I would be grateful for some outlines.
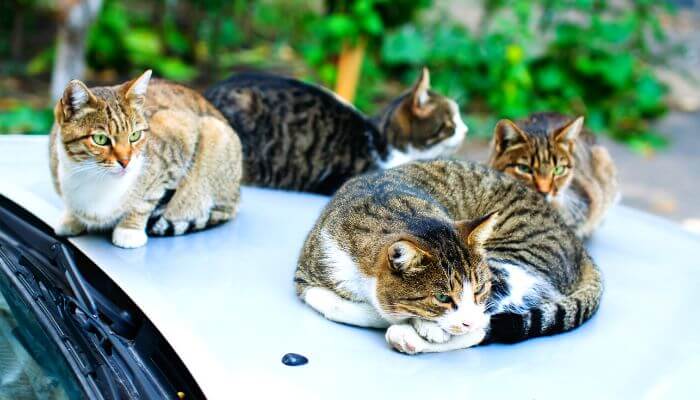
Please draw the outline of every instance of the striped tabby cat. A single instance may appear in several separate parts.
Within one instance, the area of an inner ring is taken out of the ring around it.
[[[457,103],[429,90],[429,73],[425,68],[412,90],[397,98],[374,120],[369,120],[353,107],[327,90],[289,78],[262,74],[239,74],[219,83],[207,91],[205,95],[225,116],[241,137],[244,155],[244,182],[259,186],[331,194],[350,178],[370,170],[392,167],[416,159],[427,159],[455,152],[464,139],[467,129],[460,116]]]
[[[515,123],[504,119],[496,125],[489,163],[493,168],[503,171],[521,180],[541,193],[561,214],[567,224],[573,229],[579,237],[586,238],[597,228],[608,210],[619,198],[616,169],[608,152],[603,146],[595,144],[595,137],[589,132],[583,129],[583,116],[573,119],[557,113],[537,113]]]
[[[238,206],[241,171],[241,148],[239,139],[216,109],[197,93],[182,86],[158,80],[149,84],[151,70],[136,79],[117,86],[89,88],[78,80],[71,81],[54,109],[55,121],[50,140],[50,164],[55,189],[65,202],[66,212],[57,230],[58,235],[77,235],[89,229],[112,229],[112,243],[125,248],[142,247],[147,241],[147,233],[154,235],[176,235],[226,221],[234,217]]]
[[[414,163],[353,179],[343,186],[325,209],[305,242],[295,276],[297,294],[310,306],[331,320],[359,326],[387,328],[386,339],[391,346],[404,353],[438,352],[464,348],[487,342],[516,342],[531,337],[553,334],[575,328],[591,317],[597,310],[602,292],[600,272],[579,241],[541,196],[510,177],[478,164],[440,160]]]

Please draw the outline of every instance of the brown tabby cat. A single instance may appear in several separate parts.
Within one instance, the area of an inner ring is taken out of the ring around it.
[[[205,95],[226,117],[242,139],[244,157],[244,182],[259,186],[331,194],[350,178],[366,171],[392,167],[416,159],[429,159],[454,152],[461,144],[467,131],[455,102],[429,90],[429,71],[424,69],[412,90],[395,99],[374,121],[367,118],[357,110],[326,89],[290,78],[256,73],[237,74],[209,89]]]
[[[573,229],[579,237],[586,238],[597,228],[608,210],[619,197],[615,166],[607,150],[600,145],[595,144],[595,138],[590,132],[583,130],[583,116],[573,119],[557,113],[535,113],[525,119],[515,122],[503,119],[496,125],[492,146],[489,165],[498,170],[503,171],[521,180],[544,195],[559,211],[567,224]]]
[[[464,348],[487,342],[514,342],[537,336],[554,334],[575,328],[591,317],[597,310],[602,292],[600,272],[573,233],[542,197],[513,178],[482,165],[456,161],[440,160],[414,163],[352,179],[340,189],[325,209],[304,244],[295,277],[297,295],[310,306],[332,321],[368,327],[388,327],[386,338],[390,345],[405,353],[436,352]]]
[[[136,79],[117,86],[89,88],[78,80],[70,81],[54,110],[55,121],[50,140],[50,164],[55,189],[65,202],[66,212],[57,230],[58,235],[77,235],[89,229],[113,229],[112,240],[115,245],[126,248],[143,246],[147,240],[146,232],[153,235],[178,235],[234,218],[238,206],[241,171],[241,148],[239,139],[216,109],[197,93],[182,86],[158,80],[149,84],[151,73],[150,69]]]

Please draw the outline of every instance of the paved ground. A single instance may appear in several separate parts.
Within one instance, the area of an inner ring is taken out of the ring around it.
[[[668,148],[650,156],[644,156],[632,152],[624,146],[604,138],[602,140],[610,150],[618,168],[624,204],[672,219],[682,224],[689,230],[700,234],[700,113],[690,113],[672,112],[658,123],[657,130],[667,136],[672,141]],[[466,158],[484,162],[488,153],[488,143],[481,141],[469,141],[460,154]]]

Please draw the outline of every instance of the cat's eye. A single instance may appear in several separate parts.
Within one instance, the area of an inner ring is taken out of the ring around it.
[[[129,141],[132,143],[137,141],[141,138],[142,134],[142,132],[140,131],[133,131],[129,136]]]
[[[100,146],[104,146],[108,143],[109,139],[107,135],[102,133],[97,133],[92,135],[92,141],[96,144]]]
[[[559,176],[564,174],[567,168],[568,167],[561,165],[559,165],[554,168],[553,173],[555,176]]]
[[[532,171],[530,167],[526,165],[522,164],[517,164],[516,166],[516,170],[524,174],[530,174]]]
[[[452,300],[450,296],[445,294],[440,293],[435,295],[436,300],[442,303],[448,303]]]

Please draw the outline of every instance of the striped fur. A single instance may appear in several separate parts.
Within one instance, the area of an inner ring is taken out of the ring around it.
[[[441,160],[414,163],[352,179],[340,189],[324,211],[308,236],[300,256],[295,277],[297,294],[306,301],[306,294],[321,289],[335,293],[336,309],[360,311],[371,305],[375,313],[357,320],[356,324],[366,326],[363,321],[381,318],[389,328],[386,338],[392,346],[404,352],[443,351],[490,342],[510,342],[571,330],[587,320],[597,311],[603,287],[600,273],[576,236],[543,198],[511,177],[474,163]],[[333,306],[315,301],[309,304],[330,319],[353,324],[351,317],[323,312]],[[338,262],[326,250],[331,239],[336,254],[342,252],[344,269],[355,267],[353,273],[336,273]],[[528,279],[517,281],[510,264]],[[436,343],[437,338],[444,338],[447,332],[445,343]]]
[[[494,168],[507,173],[521,180],[540,192],[550,201],[561,214],[567,224],[582,238],[588,238],[602,221],[608,210],[619,197],[616,168],[608,152],[602,145],[596,144],[595,137],[583,128],[583,118],[574,119],[557,113],[535,113],[525,119],[514,122],[506,120],[500,121],[495,130],[489,163]],[[564,172],[558,176],[554,171],[557,166],[565,168]],[[530,171],[523,171],[520,166],[527,166]]]
[[[88,88],[80,81],[71,82],[55,109],[55,122],[50,139],[50,165],[55,188],[66,204],[66,212],[56,231],[63,235],[74,235],[89,230],[114,228],[112,238],[114,244],[121,247],[138,247],[146,243],[147,235],[177,235],[211,226],[233,218],[238,207],[241,170],[241,152],[239,139],[216,109],[201,96],[186,87],[158,80],[149,83],[149,71],[139,78],[118,86]],[[106,135],[105,144],[97,144],[94,134]]]
[[[491,317],[491,324],[484,342],[513,343],[534,337],[551,335],[570,330],[579,326],[589,319],[596,312],[599,305],[599,299],[603,289],[601,274],[591,258],[585,253],[580,260],[580,281],[586,283],[580,285],[564,298],[554,302],[543,303],[522,313],[507,312],[496,314]]]
[[[221,112],[241,137],[244,155],[244,181],[249,184],[266,187],[331,194],[350,178],[370,170],[392,166],[418,158],[427,158],[455,151],[461,144],[467,130],[454,102],[428,90],[429,80],[426,70],[414,89],[399,97],[374,121],[367,118],[355,108],[326,89],[290,78],[258,73],[237,74],[207,90],[205,95]]]

